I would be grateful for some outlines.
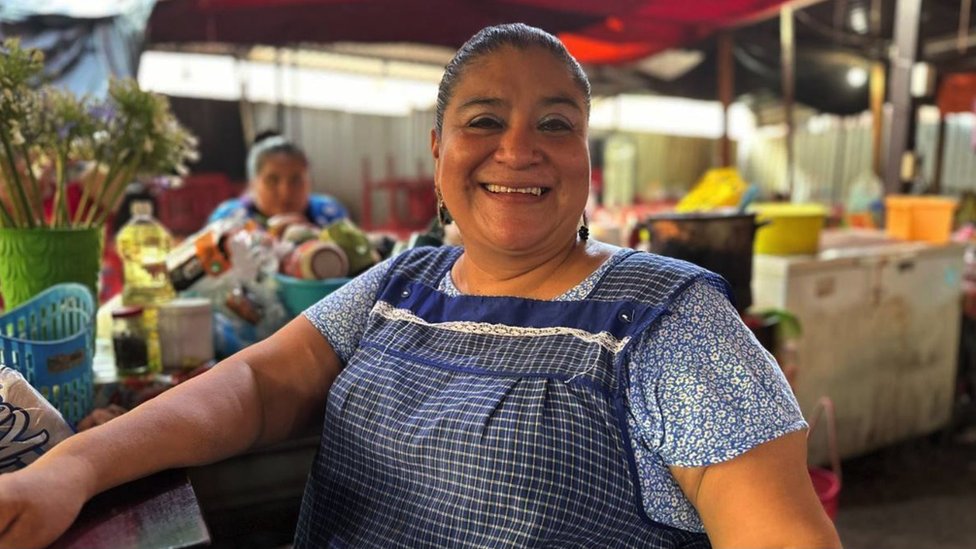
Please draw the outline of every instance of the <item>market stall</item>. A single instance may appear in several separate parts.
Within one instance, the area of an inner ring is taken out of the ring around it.
[[[953,410],[961,312],[960,300],[964,247],[957,244],[938,245],[891,240],[878,232],[837,232],[825,234],[823,245],[817,255],[801,256],[755,255],[753,293],[756,308],[789,310],[799,321],[802,330],[795,340],[793,387],[803,410],[809,415],[821,397],[830,396],[836,407],[838,449],[844,458],[860,455],[908,438],[931,433],[948,425]],[[811,461],[826,462],[827,440],[818,435],[809,441]]]
[[[839,224],[851,221],[817,204],[786,204],[817,219],[815,237],[798,248],[768,248],[768,218],[782,204],[754,204],[757,188],[740,180],[735,192],[712,203],[722,188],[704,193],[705,203],[666,213],[636,205],[637,215],[593,227],[617,236],[614,242],[696,262],[726,277],[746,321],[769,310],[787,311],[803,328],[791,339],[790,378],[804,413],[810,416],[826,395],[835,404],[839,450],[843,457],[855,456],[908,437],[930,433],[947,425],[953,404],[964,247],[948,243],[948,224],[938,243],[918,243],[911,234],[898,234],[889,215],[889,234],[836,231],[817,236],[826,217]],[[166,242],[165,227],[142,205],[131,211],[158,230],[150,238],[120,231],[119,242],[129,286],[120,298],[102,305],[97,327],[73,330],[79,345],[50,363],[55,370],[94,364],[94,374],[52,387],[45,397],[85,395],[55,403],[73,426],[105,422],[125,410],[106,412],[112,404],[130,408],[212,367],[216,361],[272,334],[287,321],[381,259],[420,244],[441,244],[443,235],[422,229],[432,216],[429,180],[421,177],[416,188],[417,204],[407,234],[366,234],[347,219],[325,225],[275,215],[256,224],[240,218],[210,224],[194,234],[199,215],[179,227],[183,242]],[[512,2],[540,21],[558,21],[561,36],[582,59],[597,62],[626,62],[667,46],[699,38],[727,23],[740,23],[762,15],[781,2],[736,2],[700,15],[652,1],[633,12],[634,28],[619,21],[613,9],[633,2],[562,9],[549,2]],[[233,521],[274,508],[288,521],[319,439],[313,435],[188,472],[205,510]],[[151,24],[154,41],[208,40],[247,44],[264,34],[236,23],[271,5],[260,2],[197,2],[174,0],[161,3]],[[159,538],[163,544],[197,543],[207,538],[194,497],[182,475],[150,480],[158,500],[178,503],[178,538]],[[280,24],[313,7],[320,16],[332,15],[336,38],[363,30],[344,27],[342,22],[403,7],[399,2],[296,2],[272,11]],[[60,545],[143,535],[121,530],[94,510],[83,516]],[[417,39],[418,20],[393,29],[371,19],[368,40]],[[645,36],[659,16],[682,23],[660,43],[629,44],[627,37]],[[93,319],[95,303],[75,295],[58,306]],[[268,38],[271,43],[285,43],[320,32],[310,18],[291,35]],[[150,523],[157,523],[155,502],[147,513],[140,502],[122,504]],[[54,216],[85,218],[84,208],[72,212],[59,193]],[[818,439],[812,439],[810,459],[818,464],[827,460],[827,447]],[[735,227],[707,235],[695,231],[717,219]],[[499,16],[489,9],[474,13],[478,26]],[[30,197],[23,198],[22,222],[30,219]],[[455,46],[456,36],[448,33],[436,39]],[[182,26],[172,23],[192,15],[192,24]],[[111,208],[123,192],[112,188]],[[147,298],[136,290],[164,290]],[[31,304],[33,289],[17,299]],[[734,250],[724,249],[730,235],[735,236]],[[725,142],[722,162],[731,157]],[[135,289],[140,276],[148,285]],[[694,229],[679,228],[688,219]],[[102,224],[105,215],[91,213]]]

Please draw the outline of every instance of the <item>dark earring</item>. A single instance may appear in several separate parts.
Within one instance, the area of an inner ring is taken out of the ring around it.
[[[438,197],[437,204],[437,212],[438,222],[440,223],[441,227],[445,227],[453,221],[443,201]]]
[[[584,242],[588,240],[589,235],[589,231],[587,223],[585,212],[581,219],[580,225],[578,229],[578,235],[580,240]]]

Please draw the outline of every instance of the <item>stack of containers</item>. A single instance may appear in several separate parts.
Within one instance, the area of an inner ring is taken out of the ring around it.
[[[886,232],[889,236],[903,240],[925,241],[934,244],[944,244],[950,241],[953,223],[953,217],[957,202],[954,198],[935,196],[892,195],[885,198],[886,214]]]

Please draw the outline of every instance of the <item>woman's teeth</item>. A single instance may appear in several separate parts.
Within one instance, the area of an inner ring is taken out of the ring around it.
[[[541,196],[545,190],[540,187],[508,187],[499,185],[487,184],[483,186],[490,192],[495,193],[516,193],[531,194],[537,196]]]

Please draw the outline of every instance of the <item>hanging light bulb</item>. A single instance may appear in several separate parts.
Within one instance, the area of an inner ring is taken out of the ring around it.
[[[849,16],[849,23],[852,30],[859,34],[866,34],[868,30],[868,13],[863,5],[855,5],[851,10]]]
[[[853,66],[848,69],[846,76],[847,83],[852,87],[858,88],[863,86],[866,84],[868,77],[868,73],[863,67],[857,66]]]

